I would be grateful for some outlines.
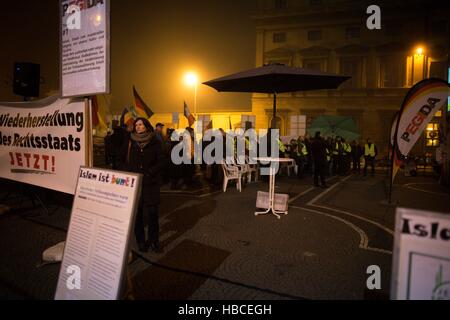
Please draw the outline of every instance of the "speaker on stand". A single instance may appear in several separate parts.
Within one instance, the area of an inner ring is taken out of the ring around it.
[[[39,97],[40,85],[41,78],[40,75],[40,65],[38,64],[26,62],[14,62],[13,81],[13,93],[17,95],[22,96],[24,101],[28,101],[32,97]],[[40,187],[24,184],[20,184],[21,188],[19,194],[26,198],[30,199],[34,208],[41,207],[48,216],[50,213],[47,207],[44,203],[40,195],[40,194],[46,196],[46,194]]]

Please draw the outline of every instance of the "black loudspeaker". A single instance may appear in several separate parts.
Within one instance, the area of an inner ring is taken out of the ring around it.
[[[40,65],[32,63],[14,63],[14,69],[13,92],[18,95],[25,97],[39,97],[40,77]]]

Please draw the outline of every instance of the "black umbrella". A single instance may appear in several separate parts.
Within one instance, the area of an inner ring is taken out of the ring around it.
[[[276,119],[276,99],[278,93],[312,90],[329,89],[336,89],[345,81],[351,78],[351,77],[300,68],[294,68],[281,64],[271,64],[230,75],[203,83],[221,92],[241,92],[264,93],[274,93],[274,111],[273,119]]]

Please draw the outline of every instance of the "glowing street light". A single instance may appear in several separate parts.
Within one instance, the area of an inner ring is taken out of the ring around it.
[[[423,47],[418,47],[416,50],[416,55],[420,55],[419,56],[423,55],[424,51]]]
[[[185,84],[190,87],[194,87],[194,114],[197,115],[197,92],[198,82],[199,82],[197,74],[196,74],[192,72],[188,72],[190,73],[186,73],[184,77]]]
[[[198,83],[198,76],[194,73],[190,72],[186,74],[185,75],[185,81],[186,85],[191,86],[191,87],[197,85]]]

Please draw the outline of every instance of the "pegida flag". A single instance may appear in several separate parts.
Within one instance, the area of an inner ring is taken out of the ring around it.
[[[422,134],[427,125],[432,119],[437,112],[447,105],[447,101],[450,91],[450,87],[448,83],[443,80],[434,78],[423,80],[412,87],[405,98],[396,123],[393,145],[394,151],[392,174],[392,181],[393,181],[400,167],[408,154]]]

